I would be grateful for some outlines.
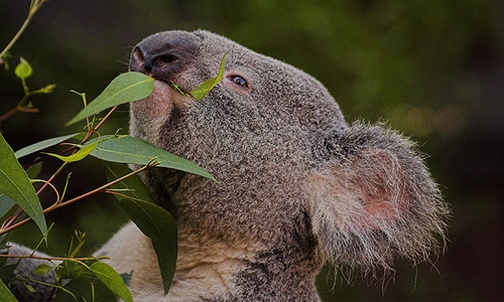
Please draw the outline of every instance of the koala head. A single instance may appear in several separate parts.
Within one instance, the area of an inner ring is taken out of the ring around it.
[[[250,267],[241,271],[241,275],[252,274],[253,264],[262,263],[262,273],[276,277],[289,274],[312,280],[325,260],[337,266],[349,266],[367,272],[378,267],[389,268],[397,256],[420,262],[439,247],[437,240],[444,238],[445,222],[449,211],[413,143],[398,133],[383,126],[358,122],[348,125],[335,101],[321,83],[309,75],[287,64],[254,52],[225,38],[206,31],[185,32],[172,31],[159,33],[146,38],[135,47],[131,55],[130,69],[148,74],[156,79],[153,95],[131,104],[131,134],[199,164],[214,175],[221,184],[186,173],[160,169],[150,170],[142,177],[159,204],[172,212],[178,221],[180,245],[192,241],[211,250],[212,241],[251,251]],[[207,79],[216,77],[223,54],[227,54],[224,77],[200,102],[171,88],[170,83],[174,83],[184,92],[191,91]]]

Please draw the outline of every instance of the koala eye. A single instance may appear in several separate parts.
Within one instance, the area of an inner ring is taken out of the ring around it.
[[[231,75],[227,77],[227,78],[236,85],[237,85],[243,88],[244,89],[249,89],[249,85],[247,81],[242,77],[238,75]]]

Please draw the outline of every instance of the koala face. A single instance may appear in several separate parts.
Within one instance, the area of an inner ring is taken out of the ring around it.
[[[378,267],[390,269],[395,258],[402,257],[418,262],[427,259],[428,254],[439,249],[437,239],[443,238],[449,211],[413,143],[398,133],[382,126],[359,122],[348,125],[345,121],[336,102],[317,80],[292,66],[256,53],[220,36],[204,31],[187,32],[174,31],[155,34],[143,40],[132,51],[130,70],[146,73],[156,79],[153,95],[131,104],[131,134],[199,164],[215,176],[220,184],[187,173],[158,169],[150,170],[142,176],[158,203],[174,214],[179,230],[179,249],[186,251],[177,261],[192,268],[199,263],[193,256],[206,263],[202,255],[232,255],[243,262],[231,273],[234,286],[241,289],[242,301],[270,292],[274,295],[293,293],[299,297],[316,295],[313,283],[316,273],[326,260],[338,267],[345,265],[367,272]],[[183,92],[191,91],[204,81],[217,75],[223,54],[227,54],[224,77],[200,102],[175,90],[170,83],[174,83]],[[292,293],[291,287],[304,288]]]
[[[157,108],[154,112],[150,111],[133,109],[133,123],[137,119],[145,119],[150,122],[136,124],[139,130],[146,127],[141,133],[145,136],[152,135],[152,127],[154,123],[161,125],[166,124],[171,114],[181,113],[186,114],[193,110],[199,115],[210,114],[219,114],[219,118],[233,120],[232,124],[255,131],[271,127],[291,126],[296,125],[304,129],[320,128],[321,124],[339,122],[342,126],[345,122],[336,103],[323,86],[314,78],[291,66],[265,56],[253,52],[225,38],[203,31],[193,33],[179,32],[165,32],[148,37],[138,45],[132,55],[131,69],[148,73],[158,80],[156,92],[164,88],[163,98],[169,101],[154,103],[152,99],[157,99],[157,93],[149,99],[149,108]],[[203,101],[195,106],[193,98],[181,96],[160,83],[176,83],[182,90],[189,91],[196,87],[205,80],[216,75],[223,54],[227,54],[225,74],[221,82]],[[288,117],[292,120],[286,124],[282,119]],[[237,118],[247,114],[249,118]],[[144,112],[148,116],[141,116]]]
[[[220,180],[221,187],[208,183],[196,185],[196,182],[207,182],[188,175],[181,176],[181,185],[176,188],[170,187],[174,180],[166,181],[178,176],[158,175],[159,171],[153,172],[146,182],[157,188],[163,187],[159,203],[174,211],[181,221],[196,224],[207,232],[211,229],[221,236],[240,239],[247,238],[260,241],[278,237],[292,232],[305,214],[300,202],[304,194],[299,188],[311,162],[310,138],[314,132],[330,127],[347,127],[337,104],[327,91],[317,80],[301,71],[281,62],[253,52],[225,38],[203,31],[193,33],[179,32],[160,33],[149,37],[137,45],[132,55],[131,69],[152,75],[155,79],[155,91],[149,98],[132,104],[131,133],[176,154],[197,162],[210,171]],[[224,77],[219,84],[200,101],[196,101],[188,94],[183,95],[173,89],[168,83],[175,83],[184,91],[190,91],[207,79],[216,76],[221,59],[227,53]],[[265,220],[263,210],[271,209],[271,219]],[[195,215],[201,218],[205,212],[205,219],[196,219]],[[308,232],[307,225],[303,225],[304,232]],[[257,220],[264,221],[258,226]]]

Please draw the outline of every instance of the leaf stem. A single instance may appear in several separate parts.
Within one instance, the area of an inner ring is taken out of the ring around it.
[[[94,133],[98,131],[104,123],[118,107],[119,106],[114,106],[106,115],[106,116],[102,118],[100,122],[92,129],[89,129],[85,137],[81,142],[81,144],[85,143],[93,134]]]
[[[19,109],[17,106],[13,108],[12,109],[1,116],[0,117],[0,122],[8,118],[20,110]]]
[[[48,257],[33,255],[24,255],[4,254],[0,254],[0,258],[5,258],[34,259],[50,261],[72,261],[77,262],[86,261],[99,260],[104,259],[109,260],[110,258],[109,256],[87,257],[78,258],[56,257]]]
[[[3,63],[3,59],[7,53],[13,46],[15,44],[26,29],[32,18],[44,3],[47,0],[32,0],[28,14],[28,15],[24,22],[16,34],[10,42],[4,49],[0,54],[0,64]]]
[[[95,128],[94,126],[93,132],[96,132],[110,116],[118,107],[117,105],[113,107],[107,114],[98,124]]]
[[[39,110],[35,108],[30,108],[25,106],[25,104],[29,98],[30,97],[37,94],[42,94],[46,93],[41,90],[41,89],[33,91],[29,91],[24,78],[22,78],[22,82],[23,88],[25,94],[24,96],[19,102],[16,106],[6,113],[1,116],[0,117],[0,122],[8,118],[14,114],[18,112],[33,113],[39,112]]]
[[[36,193],[38,195],[48,186],[61,171],[65,168],[68,163],[69,162],[64,162],[57,171],[53,173],[53,174]]]

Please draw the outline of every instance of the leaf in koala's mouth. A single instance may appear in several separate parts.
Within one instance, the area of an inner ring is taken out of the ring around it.
[[[170,81],[169,84],[173,89],[182,95],[185,95],[184,91],[180,88],[181,87],[172,81]]]
[[[188,93],[192,96],[198,101],[202,99],[219,83],[222,78],[224,74],[224,71],[226,54],[224,54],[224,55],[221,62],[219,71],[217,77],[208,79],[201,84],[195,89],[189,92]]]

